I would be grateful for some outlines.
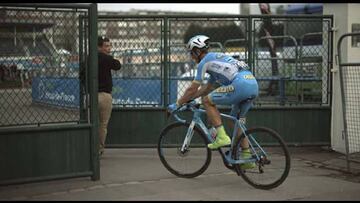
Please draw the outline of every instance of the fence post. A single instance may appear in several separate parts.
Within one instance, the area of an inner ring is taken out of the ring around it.
[[[88,62],[89,68],[89,78],[90,84],[89,82],[90,105],[90,118],[92,126],[91,131],[91,154],[90,158],[92,163],[91,162],[92,172],[93,170],[92,180],[100,180],[100,172],[99,155],[98,150],[99,146],[98,127],[99,129],[98,112],[98,68],[97,41],[98,33],[97,35],[98,30],[97,21],[97,5],[92,3],[89,12],[89,64]]]
[[[252,29],[252,17],[250,16],[249,15],[248,20],[247,32],[248,46],[248,63],[252,70],[253,74],[255,74],[255,66],[252,55],[253,53],[253,49],[252,45],[253,41],[252,36],[254,32],[255,34],[255,30]]]
[[[168,39],[168,31],[169,33],[168,26],[168,17],[164,17],[164,25],[163,30],[164,42],[164,46],[163,51],[164,49],[164,62],[163,60],[164,68],[164,91],[163,89],[164,95],[164,106],[166,107],[169,103],[169,98],[170,94],[169,89],[169,84],[171,81],[170,77],[169,76],[169,61],[168,57],[169,55],[168,50],[169,52]]]

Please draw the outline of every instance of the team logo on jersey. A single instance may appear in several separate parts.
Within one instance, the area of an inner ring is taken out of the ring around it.
[[[252,75],[244,75],[243,77],[248,80],[253,79],[254,79],[256,78]]]
[[[248,65],[244,62],[242,61],[237,61],[236,65],[240,68],[247,69],[249,69]]]
[[[219,59],[224,57],[226,55],[222,53],[217,53],[215,57],[217,58],[215,59]]]
[[[211,67],[214,69],[220,69],[221,67],[221,66],[215,63],[211,64]]]
[[[233,92],[235,90],[233,86],[231,85],[227,86],[225,86],[217,88],[217,89],[214,91],[218,93],[222,93]]]

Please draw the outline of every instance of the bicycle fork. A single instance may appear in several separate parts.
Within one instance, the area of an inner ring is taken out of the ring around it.
[[[182,153],[184,153],[189,149],[190,143],[192,139],[194,133],[194,129],[195,125],[198,125],[201,129],[207,136],[211,143],[213,141],[210,135],[209,134],[208,130],[205,125],[200,118],[200,112],[195,112],[192,120],[187,131],[183,144],[180,150],[181,150]]]
[[[181,152],[184,153],[188,150],[190,143],[191,140],[193,136],[194,131],[195,121],[193,121],[191,122],[186,134],[183,144],[181,148]]]

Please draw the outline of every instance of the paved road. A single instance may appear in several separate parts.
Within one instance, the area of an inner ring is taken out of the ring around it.
[[[0,187],[0,200],[219,200],[340,200],[360,200],[360,174],[347,174],[340,171],[345,162],[340,154],[321,149],[310,149],[304,148],[292,149],[292,167],[288,178],[283,184],[273,190],[258,190],[249,185],[240,177],[223,166],[220,156],[214,153],[210,166],[205,173],[198,177],[190,179],[178,178],[168,172],[162,165],[157,155],[156,149],[107,149],[101,163],[101,181],[91,181],[88,177],[18,185]],[[342,167],[336,167],[338,163]]]

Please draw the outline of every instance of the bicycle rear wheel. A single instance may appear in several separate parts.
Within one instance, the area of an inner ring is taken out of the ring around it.
[[[183,144],[188,130],[190,125],[189,123],[182,123],[178,122],[169,125],[161,132],[160,137],[158,141],[158,154],[161,161],[168,171],[179,177],[192,178],[201,175],[208,167],[210,163],[211,159],[211,150],[207,148],[208,142],[203,132],[196,125],[193,130],[193,135],[190,144],[185,151],[180,151]]]
[[[243,134],[239,137],[237,141],[235,142],[237,147],[234,147],[232,154],[234,159],[239,159],[241,152],[239,152],[240,143],[246,138],[253,147],[254,148],[250,147],[250,151],[253,158],[256,158],[256,167],[251,169],[242,169],[240,164],[236,164],[234,165],[236,172],[242,176],[244,180],[254,187],[260,189],[271,189],[276,187],[283,183],[287,177],[289,173],[290,167],[290,155],[287,147],[285,143],[278,133],[268,128],[260,127],[249,129],[246,132],[247,137]]]

